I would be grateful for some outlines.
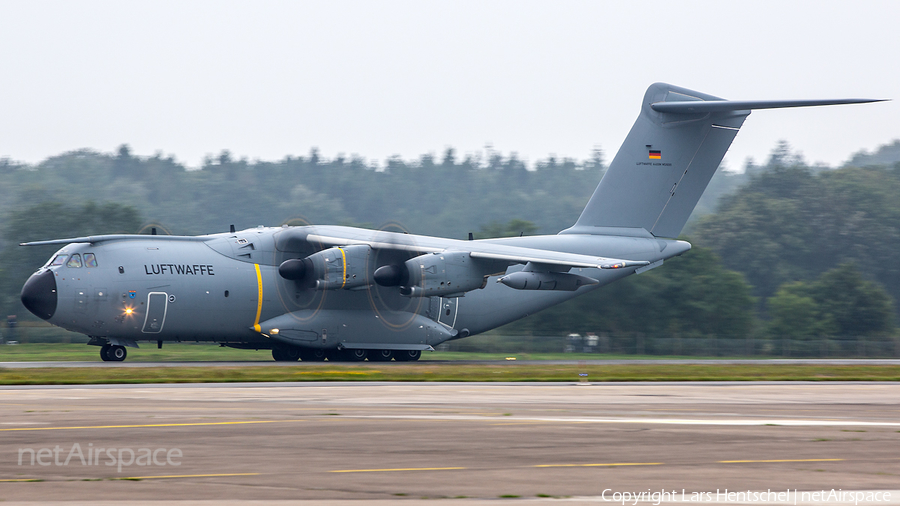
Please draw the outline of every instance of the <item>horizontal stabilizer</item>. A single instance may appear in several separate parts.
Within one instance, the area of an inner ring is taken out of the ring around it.
[[[657,112],[666,113],[704,113],[746,110],[820,106],[867,103],[885,101],[885,99],[834,99],[830,100],[760,100],[738,101],[724,100],[702,101],[673,101],[652,103],[650,107]]]

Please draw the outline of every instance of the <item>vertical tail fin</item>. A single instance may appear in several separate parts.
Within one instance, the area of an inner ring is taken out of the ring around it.
[[[751,109],[758,109],[871,102],[878,100],[860,99],[769,101],[728,101],[706,94],[662,83],[650,85],[644,96],[641,113],[575,225],[561,233],[578,233],[618,235],[649,234],[659,237],[677,237],[681,231]]]
[[[658,237],[677,237],[709,182],[750,110],[711,113],[659,113],[651,107],[654,103],[671,102],[722,101],[720,98],[665,84],[658,83],[650,86],[644,97],[641,113],[574,227],[567,233],[593,233],[588,227],[643,229]]]

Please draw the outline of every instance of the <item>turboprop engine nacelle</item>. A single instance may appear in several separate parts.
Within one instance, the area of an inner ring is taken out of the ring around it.
[[[557,272],[539,272],[519,271],[500,278],[496,281],[512,288],[522,290],[543,290],[574,291],[582,286],[598,284],[598,280],[591,278],[574,274]]]
[[[405,267],[408,274],[408,280],[399,292],[403,295],[412,297],[433,296],[448,296],[461,295],[468,291],[484,287],[487,279],[489,267],[481,264],[470,257],[469,252],[442,252],[422,255],[404,262]]]
[[[279,266],[279,273],[283,278],[297,281],[309,279],[317,290],[340,289],[350,289],[367,285],[367,277],[366,272],[371,248],[367,245],[352,245],[350,246],[328,248],[302,259],[288,259]]]

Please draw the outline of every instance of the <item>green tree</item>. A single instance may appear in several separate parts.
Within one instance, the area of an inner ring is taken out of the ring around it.
[[[755,296],[770,298],[783,284],[794,281],[810,281],[825,272],[847,262],[867,266],[865,275],[882,283],[896,301],[900,296],[900,202],[895,198],[900,192],[900,171],[881,167],[841,169],[815,172],[802,165],[783,165],[784,160],[797,162],[796,158],[776,153],[773,164],[751,177],[747,185],[721,201],[716,214],[705,216],[692,229],[699,245],[711,248],[722,257],[726,267],[743,273],[754,288]]]
[[[770,337],[777,339],[809,340],[835,334],[833,322],[829,315],[823,314],[822,309],[816,300],[811,295],[809,285],[801,281],[784,284],[767,302],[771,319],[768,328]]]
[[[812,282],[794,282],[783,285],[767,302],[772,319],[769,324],[769,332],[771,337],[804,340],[827,336],[844,338],[879,337],[889,336],[896,326],[891,297],[881,285],[864,279],[858,269],[852,264],[843,264],[824,273]]]
[[[846,263],[824,273],[810,286],[810,293],[821,309],[821,312],[833,321],[835,332],[840,336],[885,336],[894,329],[895,316],[892,309],[893,302],[890,296],[880,284],[864,279],[854,264]]]

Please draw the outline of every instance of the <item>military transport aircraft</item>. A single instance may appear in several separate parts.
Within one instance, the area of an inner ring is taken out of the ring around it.
[[[32,242],[23,245],[65,245],[28,279],[21,292],[22,303],[35,315],[63,328],[88,335],[104,361],[124,361],[127,347],[137,347],[138,341],[175,342],[208,342],[243,349],[271,349],[274,360],[410,361],[443,342],[485,332],[630,275],[644,272],[690,250],[690,244],[676,239],[748,114],[757,109],[877,102],[869,99],[766,101],[731,101],[659,82],[648,88],[637,120],[574,226],[552,235],[466,241],[338,226],[263,227],[201,236],[104,235]]]

